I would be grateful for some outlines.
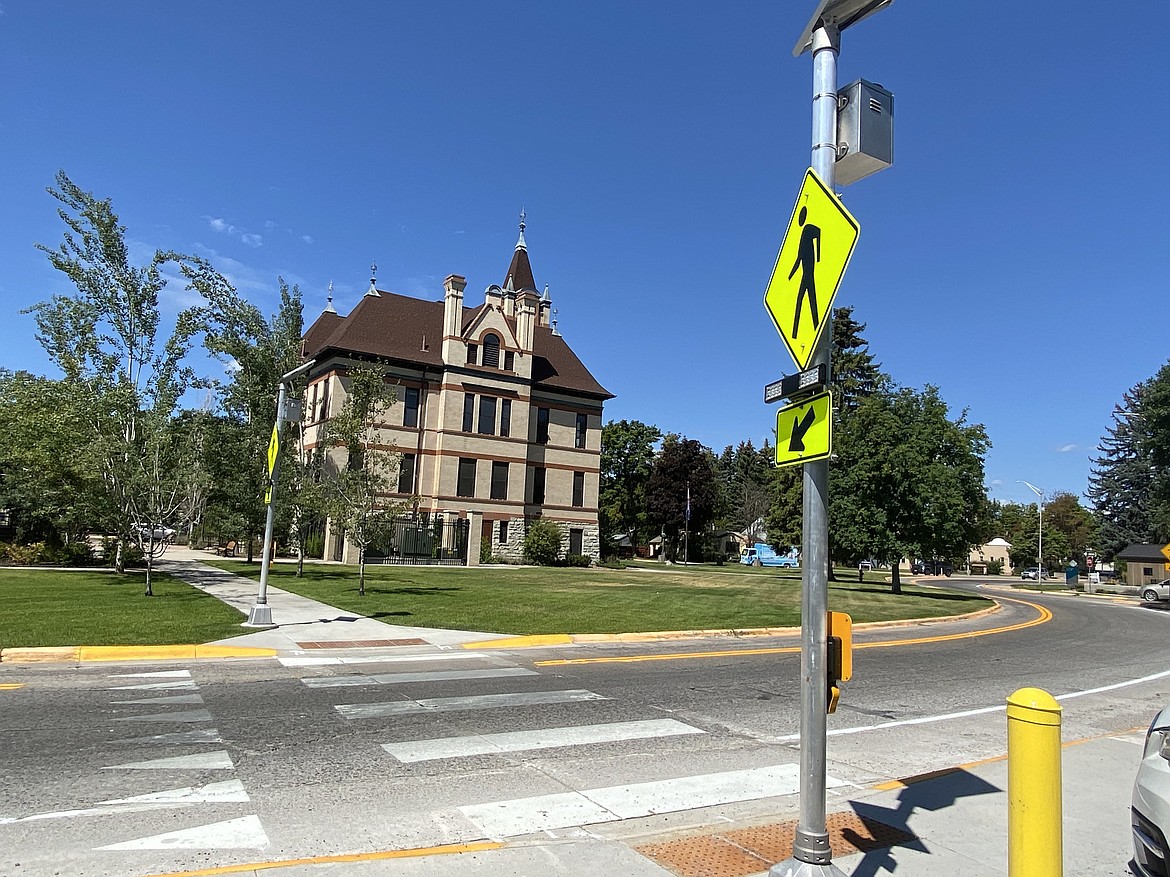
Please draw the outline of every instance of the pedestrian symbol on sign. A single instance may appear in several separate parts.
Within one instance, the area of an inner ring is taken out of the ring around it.
[[[796,338],[799,334],[799,324],[803,301],[807,293],[814,330],[820,324],[817,308],[815,282],[815,266],[820,261],[821,239],[821,228],[806,222],[808,213],[807,207],[801,207],[799,214],[798,223],[802,228],[797,257],[789,274],[790,281],[799,268],[802,273],[795,311],[792,335]]]

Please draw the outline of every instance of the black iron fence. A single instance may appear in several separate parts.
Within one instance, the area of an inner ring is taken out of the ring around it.
[[[421,515],[417,517],[407,516],[395,519],[384,536],[370,545],[366,552],[366,563],[411,564],[466,565],[468,550],[469,520],[442,516],[430,517]]]

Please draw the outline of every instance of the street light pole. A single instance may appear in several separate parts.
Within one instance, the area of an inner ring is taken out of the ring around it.
[[[315,360],[310,360],[282,376],[279,381],[275,429],[276,439],[276,455],[273,461],[269,487],[269,500],[267,506],[265,531],[259,587],[257,602],[251,609],[248,621],[242,626],[253,627],[273,627],[271,608],[267,602],[267,586],[270,558],[273,542],[275,500],[284,430],[286,407],[289,383],[295,378],[309,370],[315,364]]]
[[[1042,535],[1042,519],[1043,513],[1044,491],[1026,481],[1022,480],[1018,483],[1023,483],[1039,497],[1038,510],[1039,508],[1038,535],[1038,552],[1037,581],[1039,582],[1043,572]]]

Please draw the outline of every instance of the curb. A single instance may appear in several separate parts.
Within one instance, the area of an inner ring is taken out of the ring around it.
[[[187,645],[144,646],[82,646],[7,648],[0,650],[0,663],[69,663],[163,660],[192,660],[222,658],[271,658],[277,655],[277,649],[192,644]]]
[[[780,627],[776,628],[721,629],[607,634],[548,634],[508,637],[462,643],[459,648],[480,650],[523,648],[578,644],[655,642],[687,639],[720,638],[740,638],[797,635],[801,633],[801,627]],[[913,626],[960,620],[974,620],[1002,611],[1002,606],[997,602],[993,606],[970,613],[950,616],[861,623],[853,625],[853,631]]]

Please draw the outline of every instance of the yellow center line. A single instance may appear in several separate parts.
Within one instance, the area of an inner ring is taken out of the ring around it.
[[[212,877],[216,875],[239,873],[321,864],[362,862],[487,851],[503,848],[506,844],[498,842],[482,842],[466,844],[454,844],[423,848],[377,851],[364,853],[317,856],[293,859],[246,863],[202,869],[153,874],[146,877]]]
[[[707,658],[800,653],[800,646],[740,649],[648,655],[596,657],[568,659],[556,659],[534,662],[534,666],[558,666],[607,663],[630,663],[652,661],[685,660]],[[972,638],[1015,631],[1045,623],[1054,616],[1046,607],[1027,601],[1002,597],[995,600],[1018,603],[1037,610],[1037,617],[1024,622],[990,629],[916,638],[871,642],[854,642],[853,650],[930,643]]]
[[[0,690],[14,690],[19,689],[24,687],[24,683],[0,683]]]

